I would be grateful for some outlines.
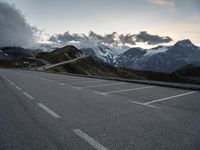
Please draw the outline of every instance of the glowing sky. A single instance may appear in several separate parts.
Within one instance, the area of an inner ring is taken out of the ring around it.
[[[41,29],[46,33],[51,35],[55,33],[62,33],[69,31],[72,33],[83,33],[87,34],[91,30],[99,34],[111,33],[112,32],[137,34],[141,31],[146,31],[149,33],[161,36],[168,36],[175,40],[171,43],[184,39],[190,39],[194,44],[200,45],[200,0],[4,0],[4,1],[14,4],[25,16],[28,23]]]

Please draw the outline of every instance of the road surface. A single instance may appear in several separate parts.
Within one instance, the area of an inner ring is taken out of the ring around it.
[[[30,71],[0,69],[0,149],[5,150],[200,150],[200,92],[194,91],[138,84],[80,77],[76,76],[62,75]]]

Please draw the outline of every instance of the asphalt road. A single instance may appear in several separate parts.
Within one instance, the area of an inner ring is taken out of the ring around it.
[[[0,150],[85,150],[200,150],[200,92],[194,91],[139,84],[88,78],[74,76],[53,74],[40,72],[29,71],[0,69]]]

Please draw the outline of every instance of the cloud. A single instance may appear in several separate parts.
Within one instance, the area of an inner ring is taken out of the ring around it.
[[[49,41],[63,45],[72,44],[74,44],[82,47],[86,47],[93,46],[99,44],[103,44],[113,46],[131,46],[136,45],[137,42],[140,42],[145,43],[149,45],[154,45],[164,43],[168,43],[172,41],[172,40],[170,37],[166,36],[167,37],[162,37],[157,35],[153,35],[149,34],[145,31],[141,32],[138,34],[118,34],[117,32],[113,32],[109,34],[103,34],[105,35],[98,34],[92,31],[90,31],[88,35],[82,34],[71,34],[68,31],[62,34],[56,34],[52,35],[49,39]]]
[[[63,34],[55,34],[52,36],[50,36],[49,41],[55,42],[59,42],[63,43],[71,41],[83,41],[88,40],[86,36],[83,34],[82,35],[78,34],[70,34],[68,30],[67,32],[66,32]]]
[[[20,11],[16,9],[13,5],[4,2],[0,2],[0,47],[11,46],[30,47],[34,46],[35,41],[34,36],[34,32],[37,29],[33,30],[33,29],[26,21]]]
[[[106,44],[107,45],[124,45],[128,44],[135,45],[135,43],[133,39],[134,35],[128,34],[117,34],[117,32],[113,32],[109,34],[103,34],[105,35],[98,34],[92,31],[90,31],[88,35],[82,34],[70,34],[69,31],[68,31],[63,34],[56,34],[52,35],[49,39],[49,41],[58,43],[65,44],[65,43],[70,44],[70,40],[72,43],[77,42],[84,46],[89,44],[90,45]]]
[[[161,37],[162,36],[148,34],[146,31],[143,31],[139,33],[140,34],[135,35],[136,39],[136,42],[142,42],[146,43],[150,45],[154,45],[164,43],[168,43],[172,41],[172,40],[169,36]]]
[[[116,42],[115,38],[117,34],[118,33],[114,32],[110,34],[101,35],[97,34],[92,31],[90,31],[89,34],[88,38],[92,40],[94,40],[107,44],[112,44],[116,43]]]
[[[123,35],[125,34],[120,34],[119,36],[119,40],[123,45],[126,44],[135,45],[136,43],[135,42],[135,38],[134,40],[135,35],[129,34]]]
[[[173,12],[176,11],[176,7],[174,1],[172,0],[146,0],[149,2],[156,5],[165,7],[169,9],[169,10]]]

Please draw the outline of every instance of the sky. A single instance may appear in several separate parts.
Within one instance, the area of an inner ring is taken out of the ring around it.
[[[88,35],[91,30],[98,35],[110,34],[116,32],[119,34],[130,34],[136,36],[140,35],[140,33],[146,33],[152,35],[157,35],[164,38],[168,36],[173,39],[163,44],[172,44],[179,40],[190,39],[195,45],[200,45],[200,0],[0,0],[14,5],[24,15],[27,22],[31,25],[39,29],[43,32],[42,37],[45,39],[54,34],[59,34],[63,35],[67,30],[71,34],[75,33]],[[161,43],[156,43],[154,44],[146,42],[145,45],[155,45]]]

